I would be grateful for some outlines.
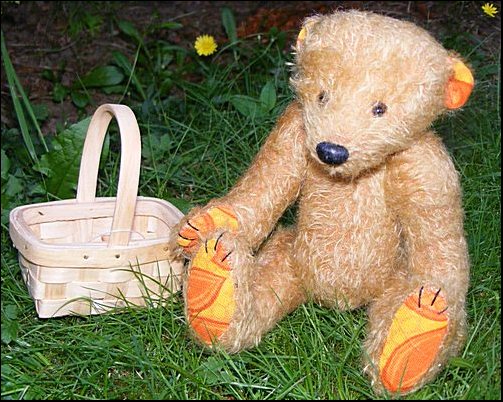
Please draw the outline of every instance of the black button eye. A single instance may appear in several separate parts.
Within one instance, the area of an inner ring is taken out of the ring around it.
[[[379,117],[383,116],[386,111],[387,111],[387,106],[383,103],[381,102],[377,102],[372,108],[372,112],[374,116]]]
[[[317,98],[318,104],[321,105],[325,105],[328,101],[328,95],[326,91],[322,91],[318,94]]]

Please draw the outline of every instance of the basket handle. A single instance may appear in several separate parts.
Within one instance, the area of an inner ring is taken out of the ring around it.
[[[130,108],[124,105],[112,104],[102,104],[95,112],[91,120],[86,136],[81,160],[77,190],[77,202],[95,202],[99,163],[104,140],[111,118],[115,117],[118,123],[121,139],[121,157],[118,188],[110,238],[107,247],[128,245],[133,222],[139,181],[141,157],[141,142],[139,128],[134,114]],[[87,236],[91,234],[91,220],[83,221],[80,230],[81,236]]]

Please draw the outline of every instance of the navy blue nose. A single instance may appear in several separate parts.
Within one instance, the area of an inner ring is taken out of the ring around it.
[[[349,158],[349,153],[347,149],[343,146],[335,144],[328,142],[320,142],[316,147],[316,151],[318,156],[321,161],[327,164],[332,165],[339,165],[345,162]]]

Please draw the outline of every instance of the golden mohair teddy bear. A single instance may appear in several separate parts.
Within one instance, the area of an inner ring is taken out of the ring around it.
[[[469,262],[464,234],[459,177],[441,140],[429,128],[437,117],[448,110],[459,108],[467,101],[475,81],[470,71],[457,55],[446,50],[424,30],[414,24],[369,12],[350,11],[306,18],[295,48],[295,69],[291,81],[297,97],[282,115],[247,171],[224,197],[214,199],[203,208],[194,208],[174,230],[173,248],[190,259],[184,286],[187,321],[195,338],[210,348],[222,348],[232,353],[255,345],[280,319],[309,299],[330,308],[346,310],[368,305],[369,328],[364,350],[365,368],[377,392],[408,393],[432,379],[447,359],[459,351],[466,333],[465,302],[469,276]],[[298,201],[298,214],[294,227],[275,228],[280,217],[292,202]]]

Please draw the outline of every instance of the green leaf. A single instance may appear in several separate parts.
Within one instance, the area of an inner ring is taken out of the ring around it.
[[[4,309],[4,313],[7,318],[11,320],[15,320],[17,317],[18,310],[16,305],[10,304],[8,305],[6,305]]]
[[[4,150],[2,148],[1,153],[1,177],[3,180],[7,180],[9,168],[10,168],[10,161],[6,154]]]
[[[157,29],[178,29],[184,26],[180,23],[176,22],[164,22],[166,23],[162,23],[156,26]]]
[[[121,68],[126,75],[131,75],[133,71],[133,68],[128,58],[122,53],[117,51],[112,51],[112,55],[116,64]]]
[[[223,94],[221,95],[217,95],[212,98],[211,101],[213,104],[218,105],[223,104],[229,102],[231,97],[227,94]]]
[[[209,385],[215,385],[221,383],[228,383],[232,381],[231,375],[225,370],[226,366],[225,361],[219,360],[212,356],[210,356],[206,361],[201,364],[197,371],[200,376],[204,378],[205,382]]]
[[[5,320],[3,320],[1,327],[1,339],[3,343],[8,344],[10,343],[17,338],[19,327],[19,325],[17,321]]]
[[[222,23],[226,32],[227,36],[229,39],[231,43],[233,43],[237,42],[237,34],[235,18],[231,9],[227,7],[223,7],[221,13]]]
[[[131,22],[123,20],[118,20],[117,23],[120,30],[125,34],[131,37],[137,41],[138,43],[142,43],[143,41],[142,37],[138,31]]]
[[[147,135],[141,137],[142,145],[142,157],[150,164],[153,162],[151,161],[158,158],[160,149],[159,145],[160,141],[157,136],[151,135]]]
[[[57,78],[53,70],[51,69],[44,69],[41,74],[42,78],[43,78],[49,81],[54,82],[58,79]]]
[[[287,38],[287,34],[285,31],[281,31],[276,27],[272,27],[269,32],[269,35],[271,39],[277,42],[277,47],[280,49],[284,49],[286,44]]]
[[[47,193],[45,189],[42,185],[41,183],[31,183],[27,186],[26,191],[27,189],[26,194],[31,197],[38,196],[45,196],[48,194]]]
[[[124,92],[125,88],[125,86],[123,85],[117,85],[113,86],[103,87],[102,90],[105,94],[119,94]]]
[[[265,110],[261,103],[254,98],[244,95],[235,95],[230,98],[231,102],[236,109],[242,114],[247,117],[258,117],[264,115]]]
[[[65,130],[53,139],[53,150],[43,155],[41,159],[39,171],[47,173],[48,177],[46,184],[47,191],[57,197],[63,199],[74,198],[76,185],[77,184],[80,165],[80,160],[87,129],[90,122],[90,116]]]
[[[71,94],[72,102],[79,108],[84,108],[89,102],[89,97],[86,92],[80,91],[72,91]]]
[[[32,107],[35,118],[39,121],[45,121],[49,116],[49,110],[46,104],[33,104]]]
[[[58,103],[62,102],[66,96],[68,92],[67,88],[65,87],[60,83],[55,83],[52,92],[52,96],[54,101]]]
[[[9,225],[10,217],[9,218],[10,212],[11,210],[9,197],[8,197],[4,194],[2,194],[1,197],[2,208],[1,209],[1,219],[0,217],[1,224],[5,225]]]
[[[18,178],[15,176],[9,173],[7,182],[5,186],[2,186],[3,193],[4,191],[7,196],[12,197],[18,194],[22,191],[24,187],[22,181]]]
[[[94,36],[99,30],[103,22],[103,18],[99,15],[94,15],[87,12],[85,12],[83,16],[83,19],[85,24],[89,30],[91,34],[91,36]]]
[[[267,111],[269,111],[273,109],[276,103],[276,93],[274,85],[272,81],[268,81],[264,86],[261,91],[260,98],[260,100],[263,105]]]
[[[80,81],[81,85],[87,88],[94,87],[102,87],[116,85],[120,83],[124,78],[124,74],[118,67],[114,66],[102,66],[94,69],[83,77]]]

